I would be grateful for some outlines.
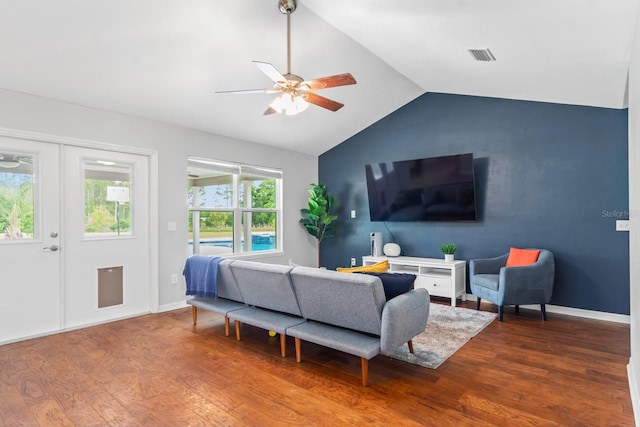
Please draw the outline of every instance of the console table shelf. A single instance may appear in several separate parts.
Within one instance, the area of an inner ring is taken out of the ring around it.
[[[451,298],[451,306],[456,306],[456,298],[459,297],[464,301],[466,300],[466,261],[462,260],[456,260],[452,262],[447,262],[442,259],[411,257],[402,256],[394,257],[384,257],[362,256],[363,265],[372,265],[381,261],[388,260],[390,273],[407,273],[417,275],[414,288],[426,288],[432,296]]]

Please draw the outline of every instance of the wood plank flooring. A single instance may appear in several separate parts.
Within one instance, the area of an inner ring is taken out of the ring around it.
[[[353,425],[390,426],[485,426],[633,426],[633,418],[626,368],[629,358],[629,325],[584,319],[548,313],[548,322],[541,321],[538,312],[505,308],[504,322],[495,321],[435,371],[379,356],[369,362],[369,387],[360,386],[360,358],[303,342],[302,363],[296,363],[292,337],[287,339],[287,358],[280,357],[279,337],[269,337],[267,332],[244,324],[242,340],[224,336],[223,317],[199,309],[198,325],[192,326],[190,307],[16,343],[0,347],[0,426],[189,426],[349,426]],[[482,310],[496,311],[494,306],[483,304]]]

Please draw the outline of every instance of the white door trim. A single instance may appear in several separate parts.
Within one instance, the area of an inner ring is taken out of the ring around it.
[[[90,140],[74,138],[8,128],[0,127],[0,136],[8,137],[75,146],[142,155],[149,157],[149,255],[150,259],[149,268],[149,308],[152,313],[157,313],[159,309],[158,253],[159,240],[158,227],[159,221],[158,217],[159,211],[158,176],[158,151],[149,149],[113,144]]]

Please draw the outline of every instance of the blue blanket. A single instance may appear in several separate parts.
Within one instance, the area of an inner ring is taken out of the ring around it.
[[[219,264],[224,258],[220,257],[215,257],[196,255],[189,257],[186,261],[183,273],[186,280],[186,295],[190,295],[213,298],[217,298],[217,280]]]

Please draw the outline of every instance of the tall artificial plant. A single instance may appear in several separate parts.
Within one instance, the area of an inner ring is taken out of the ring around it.
[[[338,224],[338,216],[333,213],[335,208],[340,204],[331,194],[326,188],[326,184],[311,184],[311,188],[307,190],[310,195],[308,199],[308,207],[300,210],[302,217],[299,222],[306,230],[311,235],[317,239],[319,247],[322,240],[335,235]]]

